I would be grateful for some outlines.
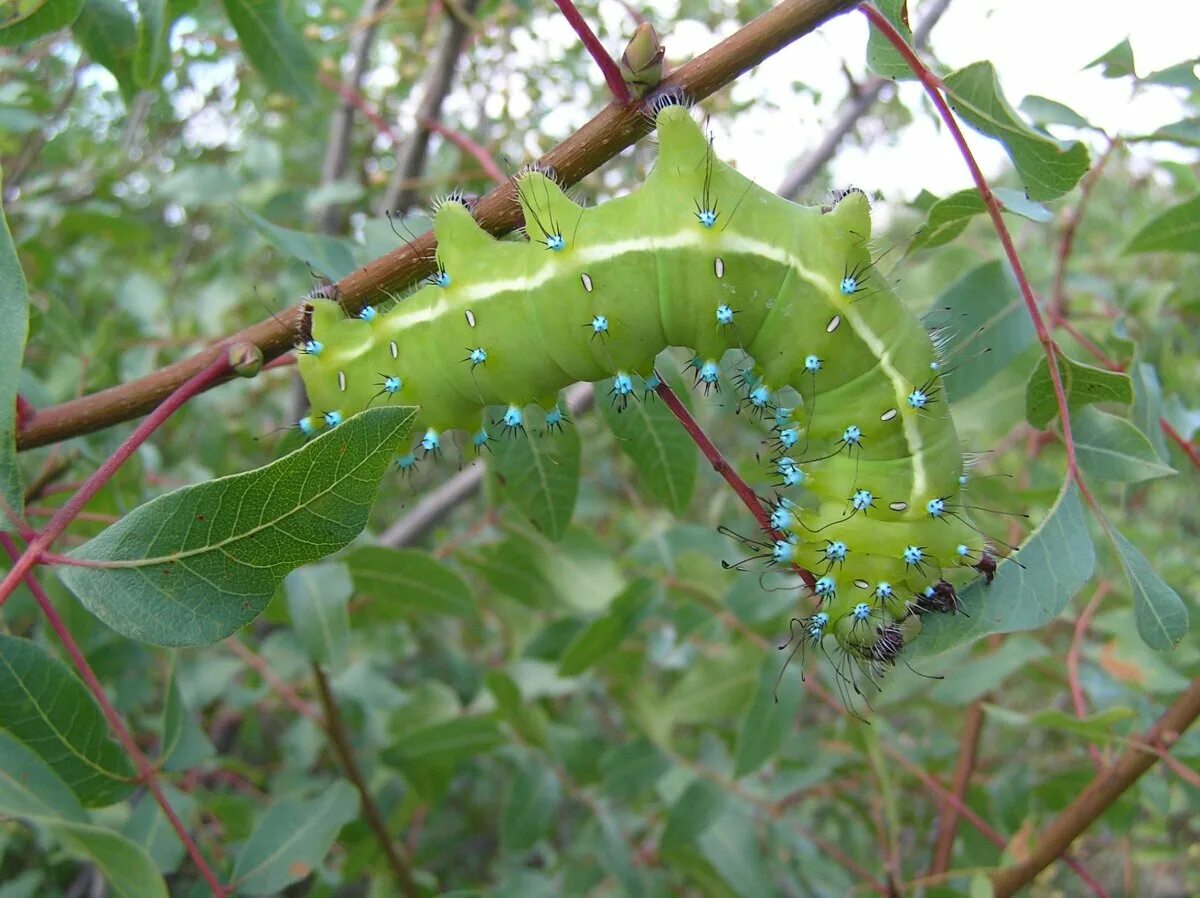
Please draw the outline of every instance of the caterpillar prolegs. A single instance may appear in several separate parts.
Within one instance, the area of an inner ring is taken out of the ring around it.
[[[558,424],[557,392],[571,383],[613,378],[615,399],[623,401],[653,374],[654,358],[667,347],[686,347],[697,384],[721,389],[725,353],[739,349],[751,360],[738,374],[744,403],[773,426],[772,473],[778,492],[770,507],[773,532],[764,547],[768,560],[813,570],[820,610],[803,621],[809,641],[833,634],[847,651],[875,668],[893,663],[917,624],[912,612],[956,609],[954,590],[945,579],[953,569],[982,561],[987,546],[963,506],[963,463],[955,428],[941,388],[942,368],[932,337],[871,266],[869,205],[863,193],[849,192],[830,210],[798,206],[763,189],[714,157],[706,134],[680,106],[657,111],[659,158],[644,184],[627,195],[586,210],[570,200],[553,180],[534,170],[515,179],[529,241],[499,241],[480,229],[464,204],[445,202],[435,215],[438,273],[429,283],[385,313],[369,308],[349,319],[335,302],[317,301],[299,364],[313,408],[300,429],[313,434],[376,402],[393,401],[419,406],[419,445],[402,463],[438,450],[446,430],[467,430],[477,448],[504,431],[523,431],[527,407],[540,404]],[[504,409],[497,421],[480,420],[488,406]]]

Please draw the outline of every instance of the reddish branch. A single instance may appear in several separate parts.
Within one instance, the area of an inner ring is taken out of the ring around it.
[[[555,0],[555,4],[577,34],[603,75],[610,92],[618,103],[625,104],[631,103],[632,97],[618,66],[575,6],[572,0]]]
[[[100,707],[111,731],[120,743],[136,769],[138,783],[146,787],[160,807],[215,898],[225,898],[229,893],[207,861],[162,790],[154,767],[142,752],[107,696],[102,685],[49,598],[33,574],[29,572],[23,574],[24,582],[66,650],[77,672]],[[0,543],[15,562],[18,558],[18,550],[10,537],[0,532]]]
[[[507,180],[507,176],[492,156],[479,144],[463,133],[449,127],[438,121],[430,119],[423,119],[420,123],[423,127],[447,139],[462,151],[473,157],[481,166],[486,174],[498,184],[502,184]]]
[[[1094,614],[1103,598],[1111,590],[1108,581],[1102,581],[1077,619],[1074,627],[1072,640],[1066,658],[1066,665],[1073,708],[1077,716],[1081,719],[1087,717],[1088,709],[1079,676],[1079,664],[1081,647]],[[1088,749],[1094,765],[1098,772],[1104,768],[1104,761],[1097,746],[1089,744]]]

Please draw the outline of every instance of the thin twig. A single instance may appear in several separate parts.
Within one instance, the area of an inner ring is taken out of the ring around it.
[[[600,70],[614,99],[621,104],[628,104],[632,102],[632,95],[621,74],[620,69],[571,0],[554,0],[557,7],[570,24]]]
[[[984,719],[983,701],[977,700],[971,704],[963,724],[960,746],[952,787],[952,794],[961,801],[965,802],[966,792],[976,763]],[[956,836],[959,811],[954,803],[943,802],[937,826],[937,837],[928,874],[934,876],[947,872]]]
[[[1107,580],[1100,582],[1090,600],[1078,617],[1074,626],[1072,639],[1066,657],[1066,667],[1072,704],[1077,717],[1081,719],[1087,717],[1088,709],[1079,676],[1079,663],[1082,644],[1093,616],[1100,603],[1111,588]],[[1106,765],[1099,749],[1096,745],[1089,743],[1088,749],[1097,773]]]
[[[24,583],[35,599],[71,659],[76,671],[101,709],[111,731],[120,743],[137,771],[139,783],[148,789],[216,898],[224,898],[228,893],[196,844],[161,788],[155,768],[141,751],[131,733],[124,724],[96,675],[48,596],[32,572],[23,574]],[[20,552],[7,534],[0,533],[0,544],[15,563]]]
[[[374,800],[364,778],[340,714],[338,703],[333,695],[325,673],[316,661],[311,666],[325,718],[325,728],[335,753],[346,774],[359,794],[364,819],[374,835],[405,895],[409,898],[420,898],[421,892],[414,878],[410,862],[403,850],[389,834],[386,822]]]
[[[234,636],[225,640],[223,644],[248,666],[296,712],[314,723],[321,723],[321,717],[315,708],[307,702],[287,683],[280,678],[270,667],[266,660],[241,642]]]
[[[491,155],[479,144],[465,134],[446,125],[437,120],[427,119],[422,119],[420,123],[426,129],[443,137],[452,143],[459,149],[476,159],[489,177],[498,184],[503,184],[508,177]]]

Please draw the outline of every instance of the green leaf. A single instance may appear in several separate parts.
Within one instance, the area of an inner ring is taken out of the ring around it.
[[[90,860],[101,872],[115,894],[124,898],[169,898],[165,882],[146,851],[121,834],[97,825],[71,821],[60,821],[45,824],[47,830],[69,850]]]
[[[544,763],[526,760],[521,765],[512,782],[502,810],[499,824],[502,850],[506,853],[519,853],[532,848],[550,829],[561,800],[561,789],[559,781],[552,768]]]
[[[60,819],[87,822],[87,814],[75,794],[63,779],[31,748],[21,742],[6,730],[0,729],[0,815],[36,819]]]
[[[721,787],[707,779],[698,778],[692,781],[672,806],[668,813],[664,830],[660,843],[660,851],[666,854],[674,850],[685,850],[690,848],[722,814],[726,806],[726,793]]]
[[[409,432],[416,410],[399,406],[365,410],[275,462],[255,470],[176,490],[141,506],[71,554],[81,560],[106,563],[105,567],[59,566],[58,575],[90,611],[115,630],[133,639],[168,646],[208,644],[222,639],[262,613],[285,574],[347,545],[364,527],[380,481]]]
[[[641,486],[676,515],[682,515],[688,508],[694,491],[698,462],[695,445],[667,406],[652,391],[639,401],[630,401],[622,411],[610,399],[611,379],[595,384],[596,402],[623,451],[634,461]]]
[[[757,828],[752,818],[737,805],[730,805],[722,816],[704,831],[696,843],[708,861],[718,872],[731,889],[742,898],[758,898],[779,893],[766,869],[765,856],[760,846]]]
[[[1095,553],[1077,488],[1069,481],[1044,520],[1019,550],[1019,562],[1001,559],[992,584],[979,577],[958,594],[969,615],[923,615],[921,635],[911,645],[912,658],[932,655],[990,634],[1038,629],[1054,619],[1092,575],[1095,564]]]
[[[1157,651],[1172,651],[1189,631],[1189,612],[1180,596],[1156,573],[1142,553],[1117,530],[1110,527],[1108,531],[1130,584],[1133,596],[1134,614],[1139,635],[1148,646]]]
[[[1129,76],[1136,76],[1133,51],[1128,38],[1126,38],[1106,52],[1089,63],[1084,68],[1100,67],[1102,73],[1105,78],[1119,78]]]
[[[1006,678],[1028,666],[1031,662],[1046,656],[1050,652],[1039,642],[1029,637],[1015,636],[1004,641],[995,651],[971,657],[968,662],[961,665],[946,679],[935,684],[929,691],[929,695],[934,701],[951,705],[965,705],[1000,687]]]
[[[1103,743],[1112,740],[1119,740],[1117,725],[1131,721],[1136,717],[1132,708],[1124,706],[1108,708],[1081,718],[1058,709],[1048,708],[1038,711],[1031,716],[1030,721],[1035,726],[1079,735],[1090,741]]]
[[[916,76],[904,59],[887,38],[875,27],[871,26],[868,39],[867,52],[867,65],[870,70],[881,77],[891,80],[914,80]],[[911,31],[907,23],[906,0],[875,0],[874,5],[893,26],[910,46],[913,40]]]
[[[239,893],[250,895],[276,895],[286,886],[308,876],[323,860],[343,826],[357,817],[359,801],[357,792],[346,781],[338,781],[322,790],[318,796],[308,800],[286,799],[273,804],[259,821],[238,855],[232,875]]]
[[[15,16],[5,13],[4,23],[0,25],[0,46],[14,46],[30,42],[43,35],[72,25],[82,11],[85,0],[24,0],[18,7]],[[0,277],[0,284],[5,280]]]
[[[970,878],[968,898],[994,898],[994,886],[991,879],[985,873],[976,873]]]
[[[1169,460],[1169,452],[1164,434],[1161,427],[1162,407],[1162,394],[1160,382],[1156,368],[1150,364],[1138,361],[1129,369],[1134,393],[1134,400],[1131,411],[1131,419],[1149,440],[1160,460]]]
[[[1089,404],[1109,402],[1129,404],[1133,401],[1132,383],[1126,374],[1084,364],[1068,358],[1060,351],[1057,355],[1060,374],[1069,409],[1074,410]],[[1035,428],[1044,429],[1059,414],[1053,384],[1050,378],[1048,361],[1043,357],[1029,377],[1026,388],[1026,418]]]
[[[1200,253],[1200,193],[1179,204],[1168,208],[1140,227],[1123,250],[1124,254],[1165,251]]]
[[[353,585],[346,564],[328,562],[303,566],[289,573],[283,581],[291,624],[312,661],[335,668],[343,666],[346,661],[350,625],[348,607]]]
[[[100,807],[119,801],[133,791],[134,768],[122,748],[108,736],[107,724],[98,706],[83,684],[67,666],[31,641],[0,634],[0,728],[35,750],[66,783],[85,807]]]
[[[1078,141],[1061,143],[1030,128],[1017,114],[1003,96],[993,65],[986,61],[972,64],[947,76],[944,81],[953,110],[975,129],[1001,142],[1025,184],[1028,198],[1037,202],[1052,200],[1070,191],[1088,170],[1089,158],[1086,146]]]
[[[793,729],[802,694],[799,670],[789,675],[781,672],[781,659],[774,655],[766,655],[760,666],[758,688],[753,701],[742,720],[738,734],[733,777],[739,778],[758,769],[777,752]],[[802,663],[802,659],[790,658],[791,662]]]
[[[425,551],[413,549],[396,550],[374,546],[365,546],[354,550],[346,558],[356,592],[368,593],[376,600],[368,610],[372,617],[380,620],[399,619],[407,614],[426,615],[448,615],[474,618],[477,614],[470,586],[459,575]]]
[[[949,243],[963,232],[972,218],[987,211],[977,188],[969,188],[957,192],[935,202],[929,209],[926,221],[910,244],[907,252],[911,253]],[[1002,209],[1040,223],[1050,221],[1053,216],[1045,207],[1030,201],[1020,192],[996,187],[992,193],[1000,202]]]
[[[251,225],[273,246],[281,253],[309,265],[318,272],[333,281],[340,280],[357,268],[350,244],[327,235],[307,233],[275,225],[243,206],[237,205],[238,209]]]
[[[581,450],[580,436],[576,427],[568,426],[555,432],[522,434],[518,433],[494,442],[489,469],[505,493],[545,537],[555,541],[561,539],[570,522],[578,494]]]
[[[925,323],[932,328],[945,328],[943,355],[954,368],[954,376],[945,379],[947,393],[953,401],[958,401],[974,393],[1022,354],[1035,341],[1035,332],[1010,270],[1005,263],[995,260],[977,266],[947,288],[934,303],[935,311],[926,316]]]
[[[628,801],[647,794],[667,772],[671,765],[669,760],[655,744],[645,737],[639,737],[631,741],[610,749],[601,759],[599,772],[604,792],[612,797]]]
[[[1200,56],[1168,67],[1154,72],[1141,79],[1142,83],[1155,85],[1193,89],[1200,87],[1200,79],[1196,74],[1196,68],[1200,63]]]
[[[1107,482],[1134,483],[1174,475],[1176,471],[1162,462],[1147,437],[1128,420],[1086,406],[1070,416],[1079,465],[1088,476]]]
[[[997,187],[992,189],[993,194],[1002,206],[1002,210],[1015,214],[1037,223],[1047,223],[1053,220],[1054,214],[1043,205],[1029,200],[1025,193],[1008,188]]]
[[[166,771],[185,771],[214,755],[216,750],[184,701],[178,685],[174,669],[167,688],[163,711],[162,730],[162,743],[160,751],[160,763]]]
[[[138,0],[139,19],[137,25],[137,39],[133,65],[133,82],[140,88],[153,88],[166,69],[169,56],[167,37],[169,23],[167,17],[166,0]]]
[[[311,101],[315,94],[315,64],[304,42],[286,18],[283,3],[279,0],[223,0],[223,5],[241,43],[243,53],[272,90],[290,94],[304,101]]]
[[[3,209],[0,207],[0,498],[18,517],[24,514],[23,490],[15,445],[17,424],[16,411],[18,387],[28,330],[28,288]],[[14,527],[8,515],[0,512],[0,530],[11,531]],[[0,193],[4,186],[0,180]]]
[[[117,80],[123,96],[128,100],[136,94],[137,86],[134,79],[134,59],[138,43],[137,30],[132,16],[121,0],[86,0],[83,10],[72,26],[75,37],[91,57],[110,72]]]
[[[1024,98],[1020,105],[1020,109],[1031,121],[1040,126],[1056,124],[1079,128],[1091,128],[1090,123],[1071,108],[1059,102],[1037,95],[1029,95]]]
[[[164,875],[175,872],[183,861],[186,851],[176,832],[172,827],[161,807],[149,794],[144,794],[122,828],[122,833],[144,849],[150,857],[158,871]],[[186,821],[193,815],[197,801],[190,795],[163,783],[162,788],[169,803],[181,820]]]
[[[1166,141],[1189,147],[1200,147],[1200,117],[1189,117],[1160,127],[1147,136],[1131,136],[1128,141],[1147,142]]]
[[[380,754],[383,762],[402,771],[417,791],[426,796],[434,795],[439,792],[457,764],[462,761],[488,752],[507,741],[495,718],[482,716],[463,716],[425,726],[404,734],[398,743],[387,748]]]
[[[559,673],[563,676],[578,676],[617,648],[623,639],[634,630],[645,615],[658,594],[655,582],[645,579],[638,579],[629,584],[622,593],[615,598],[610,609],[578,633],[567,646],[560,660]]]

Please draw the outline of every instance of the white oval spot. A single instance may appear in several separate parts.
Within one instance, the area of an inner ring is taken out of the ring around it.
[[[890,509],[897,512],[902,512],[908,509],[908,502],[898,501],[900,502],[893,502],[888,505]]]
[[[338,370],[338,382],[340,391],[345,392],[347,384],[346,381],[346,376],[344,371]]]
[[[585,291],[592,292],[593,288],[593,281],[590,275],[584,272],[581,276],[581,280]]]
[[[476,321],[475,316],[472,310],[468,309],[464,312],[467,323],[473,329],[476,325]]]
[[[881,416],[881,421],[889,421],[895,418],[898,412],[896,408],[892,408],[887,411]]]
[[[389,341],[389,350],[392,358],[397,360],[398,356],[398,347],[396,341]]]
[[[720,257],[716,257],[714,264],[714,271],[717,278],[719,279],[723,278],[725,271],[725,265],[724,260]]]
[[[860,579],[855,579],[854,584],[857,588],[864,589],[869,588],[869,584],[866,580]]]
[[[841,315],[835,315],[829,322],[826,329],[827,333],[831,333],[838,328],[841,322]]]

